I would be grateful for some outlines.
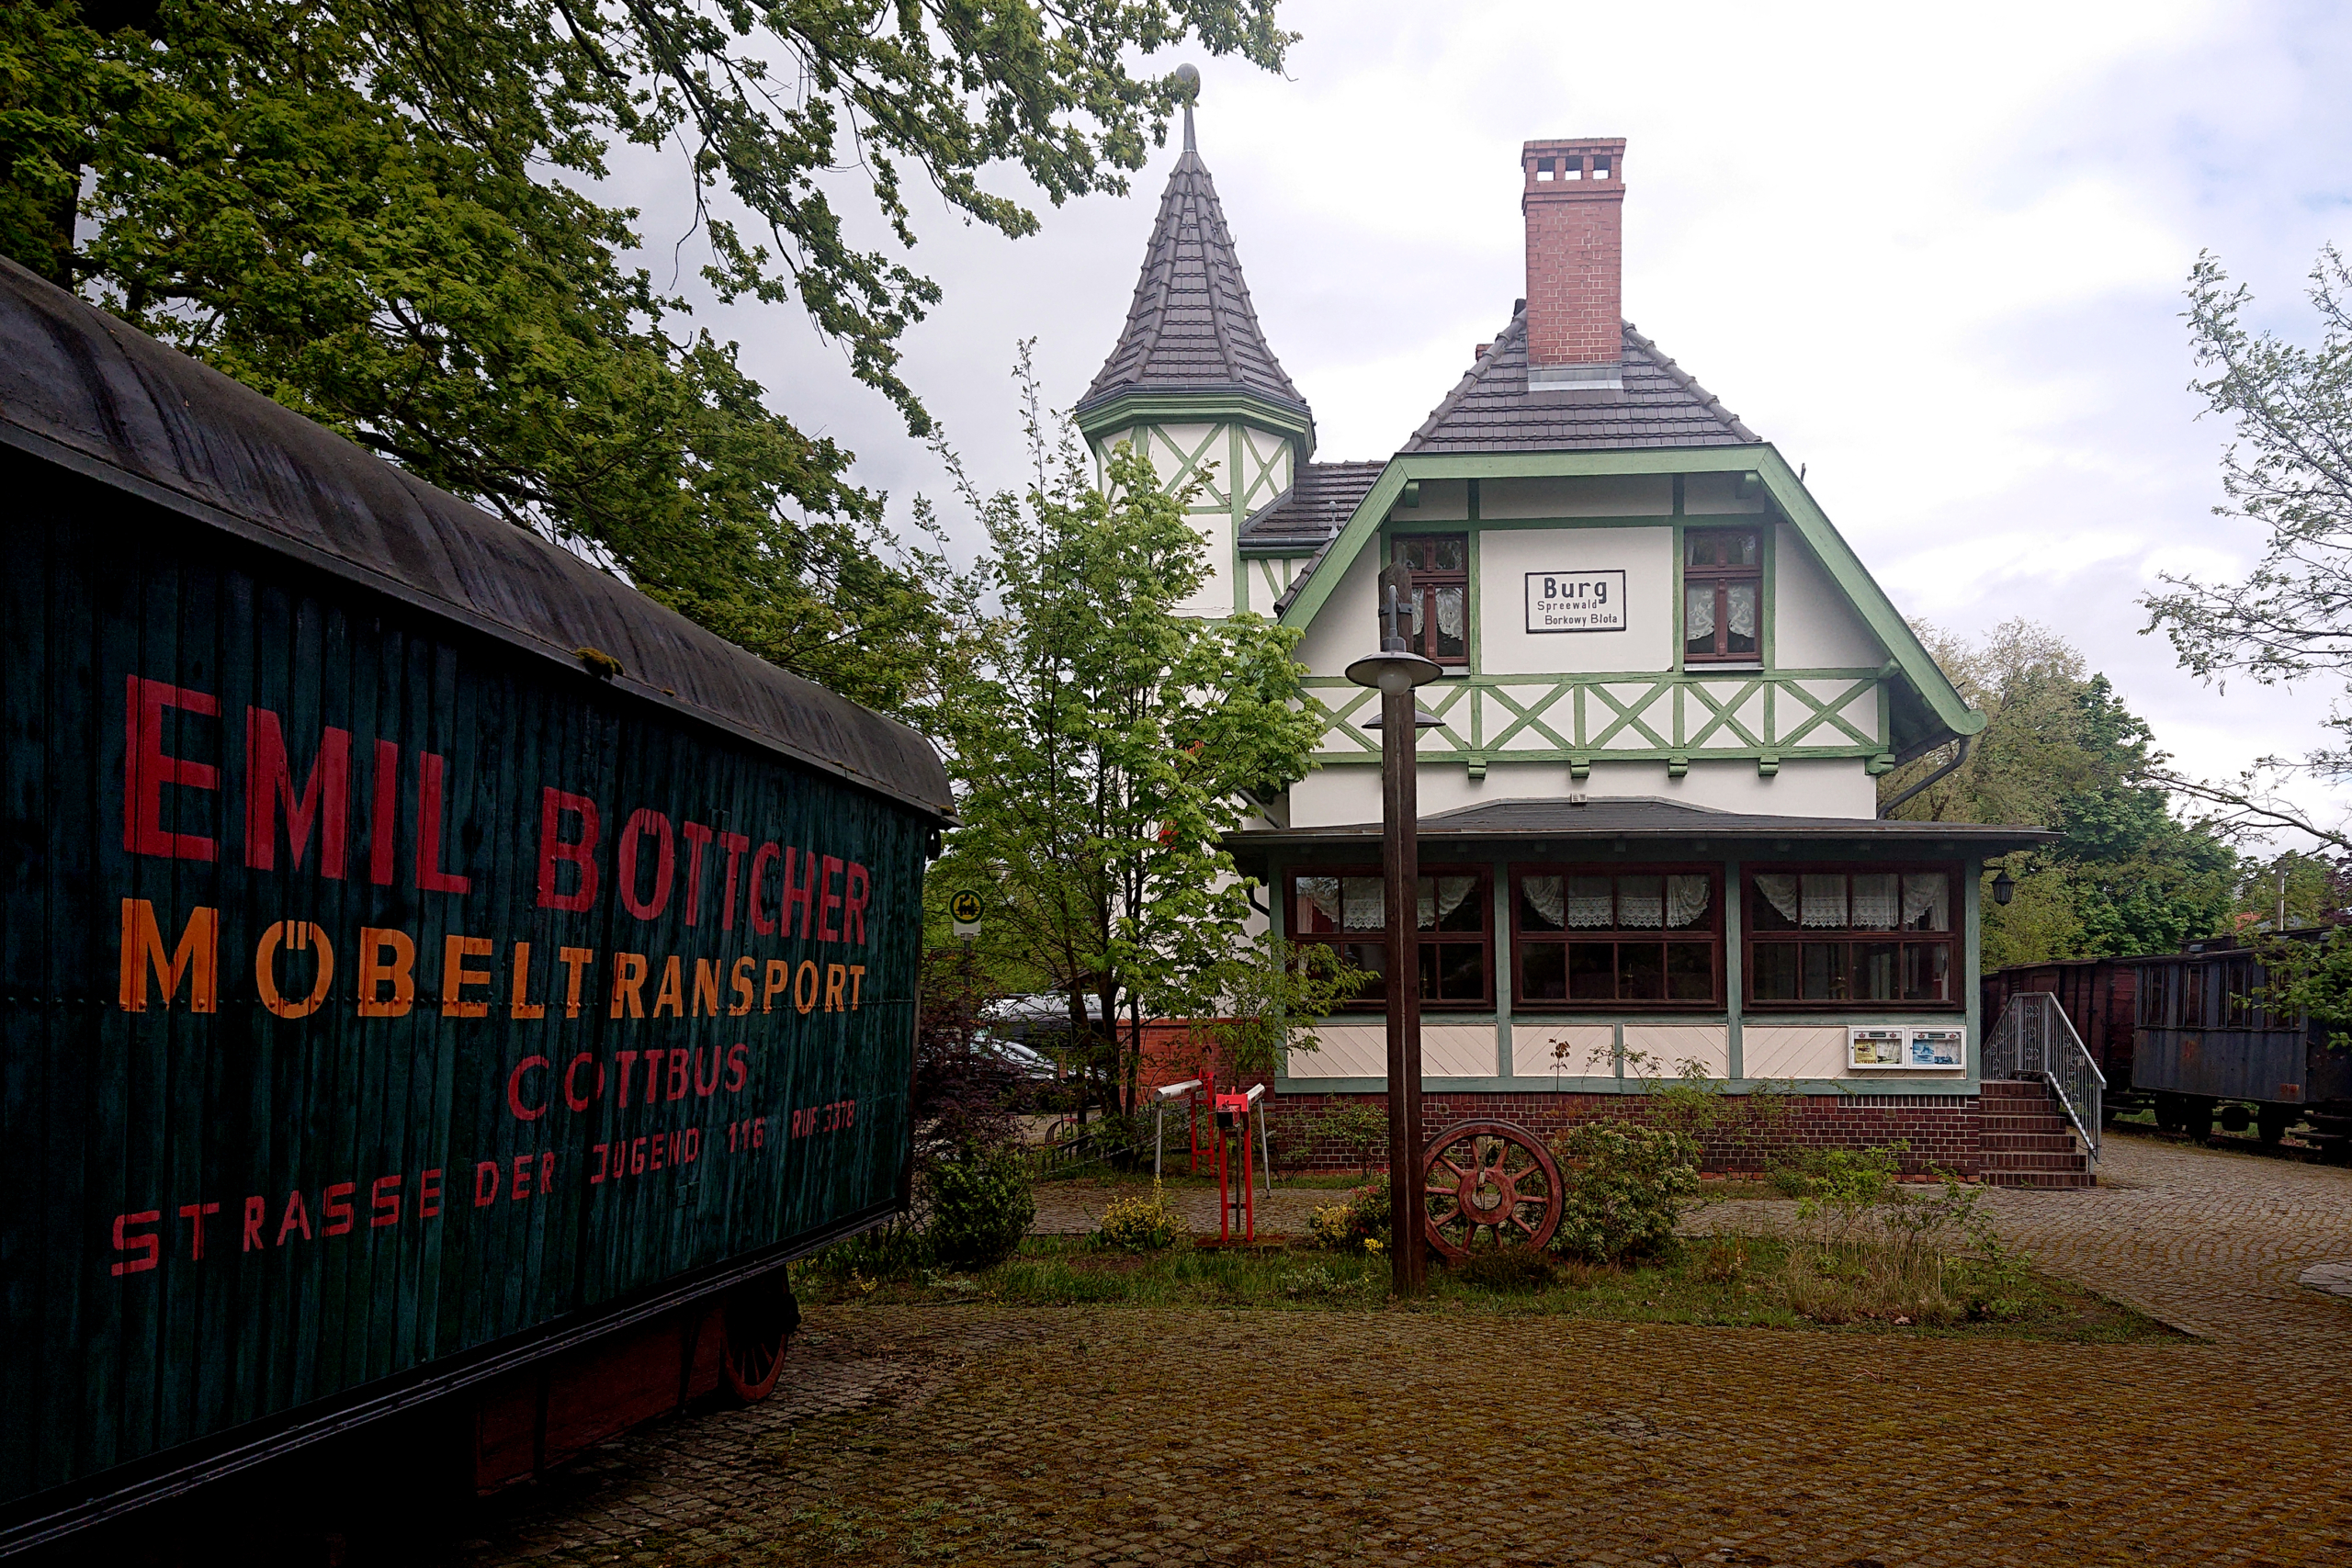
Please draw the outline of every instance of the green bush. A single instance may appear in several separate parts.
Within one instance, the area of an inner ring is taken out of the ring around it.
[[[1351,1191],[1344,1202],[1317,1208],[1309,1223],[1309,1232],[1317,1246],[1348,1252],[1377,1252],[1385,1249],[1391,1240],[1391,1195],[1385,1177]]]
[[[1553,1245],[1563,1254],[1605,1264],[1657,1253],[1668,1247],[1685,1206],[1699,1192],[1699,1143],[1689,1134],[1626,1122],[1601,1121],[1579,1124],[1561,1135],[1551,1146],[1562,1176],[1564,1213]]]
[[[1137,1252],[1165,1249],[1190,1230],[1189,1224],[1166,1199],[1157,1186],[1149,1197],[1127,1197],[1114,1200],[1105,1210],[1093,1238],[1099,1246]]]
[[[923,1234],[936,1260],[948,1267],[969,1269],[989,1267],[1015,1253],[1036,1213],[1025,1163],[1014,1150],[967,1148],[935,1165],[930,1177],[930,1221]]]

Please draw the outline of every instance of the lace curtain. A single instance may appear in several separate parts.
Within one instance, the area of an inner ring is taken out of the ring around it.
[[[1715,629],[1714,608],[1714,591],[1713,583],[1686,585],[1686,608],[1684,636],[1690,640],[1712,638]]]
[[[1855,874],[1851,878],[1850,899],[1850,919],[1853,928],[1871,930],[1892,930],[1897,925],[1898,877],[1892,873]]]
[[[1442,919],[1455,912],[1478,888],[1478,879],[1473,876],[1419,877],[1418,894],[1418,916],[1419,930],[1436,930]]]
[[[1782,917],[1802,927],[1819,929],[1844,928],[1848,922],[1847,877],[1841,874],[1758,874],[1755,879],[1756,888]]]
[[[1948,875],[1944,872],[1909,874],[1903,878],[1902,926],[1906,929],[1940,931],[1950,930]]]
[[[1712,879],[1703,874],[1675,874],[1667,878],[1666,923],[1669,929],[1684,929],[1698,923],[1703,919],[1711,903]]]
[[[1344,908],[1343,926],[1348,930],[1378,931],[1385,927],[1384,888],[1380,879],[1375,877],[1347,877],[1342,879]]]
[[[1757,633],[1757,587],[1752,581],[1728,584],[1726,597],[1726,620],[1732,637],[1753,639]]]
[[[1465,632],[1464,604],[1466,590],[1459,587],[1446,587],[1436,590],[1434,596],[1438,629],[1441,637],[1457,642],[1464,638]]]
[[[1566,900],[1566,925],[1575,929],[1609,929],[1614,919],[1611,878],[1602,876],[1572,876],[1567,879]]]
[[[1340,924],[1340,878],[1327,876],[1299,877],[1297,885],[1301,896],[1325,921],[1336,928]]]
[[[1565,893],[1563,877],[1555,875],[1532,875],[1521,878],[1520,886],[1522,903],[1522,923],[1541,929],[1561,930],[1565,923]]]

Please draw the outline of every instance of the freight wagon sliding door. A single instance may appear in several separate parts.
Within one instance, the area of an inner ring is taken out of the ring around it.
[[[1,1280],[10,1327],[0,1398],[0,1487],[18,1517],[107,1472],[326,1408],[626,1304],[678,1275],[762,1254],[893,1206],[903,1148],[925,820],[898,807],[388,599],[379,600],[77,481],[8,531],[10,570],[0,595],[0,705],[6,741],[5,1118],[11,1168]]]

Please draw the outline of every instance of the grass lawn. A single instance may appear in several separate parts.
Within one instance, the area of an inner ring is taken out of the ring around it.
[[[1474,1283],[1432,1260],[1428,1298],[1416,1303],[1392,1303],[1387,1258],[1319,1250],[1197,1248],[1187,1243],[1141,1255],[1101,1248],[1082,1237],[1029,1237],[1013,1258],[969,1276],[928,1269],[906,1278],[872,1280],[813,1261],[796,1272],[796,1289],[819,1301],[888,1303],[967,1302],[1025,1306],[1113,1305],[1243,1308],[1283,1311],[1398,1311],[1561,1316],[1572,1319],[1768,1327],[1833,1332],[2031,1338],[2082,1343],[2124,1343],[2178,1338],[2172,1329],[2064,1281],[2030,1274],[2007,1321],[1963,1322],[1939,1328],[1866,1319],[1832,1325],[1802,1315],[1782,1302],[1780,1287],[1790,1243],[1770,1237],[1688,1238],[1668,1258],[1618,1268],[1560,1262],[1551,1281],[1534,1288],[1494,1288]]]

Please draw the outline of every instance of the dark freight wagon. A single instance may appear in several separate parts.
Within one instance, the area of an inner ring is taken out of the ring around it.
[[[493,1483],[725,1380],[754,1397],[773,1381],[789,1311],[781,1263],[894,1212],[903,1201],[922,865],[949,803],[943,768],[922,738],[718,640],[556,547],[477,512],[7,264],[0,263],[1,681],[6,838],[0,961],[7,1179],[0,1269],[8,1328],[0,1370],[0,1549],[25,1544],[359,1423],[434,1402],[469,1411],[472,1473]]]

